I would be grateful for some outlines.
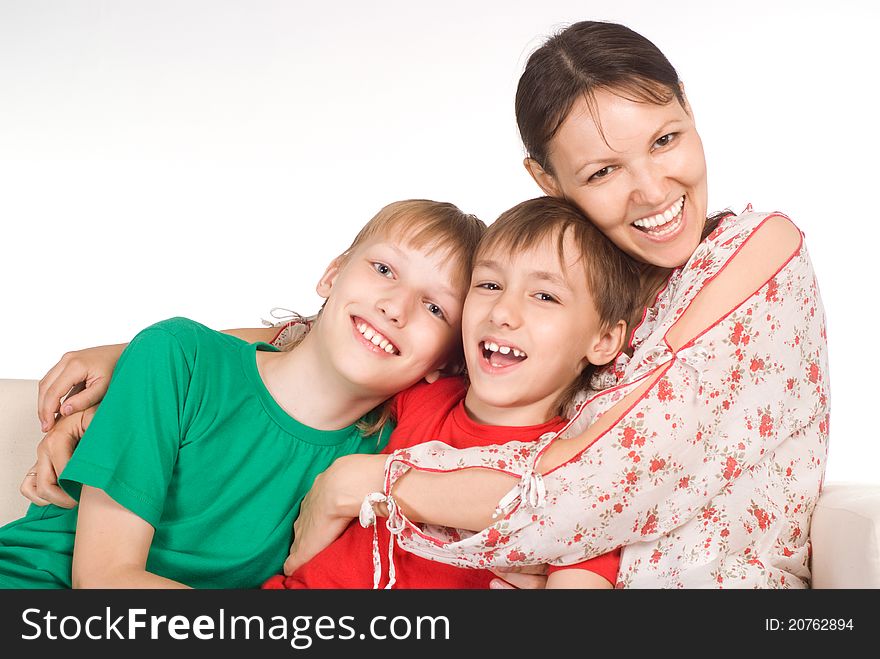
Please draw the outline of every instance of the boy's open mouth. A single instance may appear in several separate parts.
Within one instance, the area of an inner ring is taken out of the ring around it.
[[[494,368],[503,368],[518,364],[527,359],[527,354],[517,347],[510,345],[496,342],[493,340],[484,340],[480,342],[483,358],[488,364]]]

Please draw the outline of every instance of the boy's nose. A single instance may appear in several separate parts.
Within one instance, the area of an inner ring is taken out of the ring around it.
[[[495,325],[501,327],[518,327],[521,321],[519,311],[509,298],[503,296],[496,301],[493,306],[489,318],[490,322]]]
[[[406,322],[405,305],[390,299],[382,299],[377,302],[376,307],[377,309],[387,321],[398,327],[402,327]]]

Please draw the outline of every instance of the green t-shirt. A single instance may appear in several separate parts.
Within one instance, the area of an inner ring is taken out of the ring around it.
[[[257,371],[255,350],[276,350],[264,343],[249,344],[180,317],[158,323],[139,333],[120,358],[106,396],[59,482],[76,499],[83,484],[98,488],[156,528],[146,569],[194,587],[238,588],[259,586],[267,577],[279,572],[292,540],[292,527],[301,501],[316,476],[336,458],[351,453],[375,453],[386,443],[391,427],[385,427],[379,436],[365,437],[354,425],[335,431],[321,431],[305,426],[288,415],[270,395]],[[69,587],[77,509],[31,506],[25,517],[0,528],[0,588]]]

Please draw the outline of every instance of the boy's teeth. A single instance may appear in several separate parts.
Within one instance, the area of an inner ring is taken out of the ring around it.
[[[636,220],[633,224],[638,227],[645,228],[655,228],[668,223],[680,214],[684,200],[684,195],[669,208],[662,213]]]
[[[483,344],[484,349],[493,352],[499,352],[504,355],[512,353],[516,357],[526,357],[526,353],[510,346],[500,345],[493,342],[484,341]]]
[[[389,354],[393,354],[397,352],[396,347],[385,337],[380,333],[376,331],[365,323],[358,323],[355,328],[369,341],[374,345],[377,346]]]

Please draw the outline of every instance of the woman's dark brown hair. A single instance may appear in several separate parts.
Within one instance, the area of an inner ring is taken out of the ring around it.
[[[629,100],[665,104],[676,98],[685,108],[685,100],[677,72],[660,50],[649,40],[625,26],[613,23],[584,21],[572,25],[551,37],[532,54],[519,81],[515,102],[516,118],[522,140],[529,156],[540,164],[545,171],[552,172],[548,156],[549,145],[578,98],[584,98],[592,112],[595,107],[593,99],[598,90],[609,90]]]

